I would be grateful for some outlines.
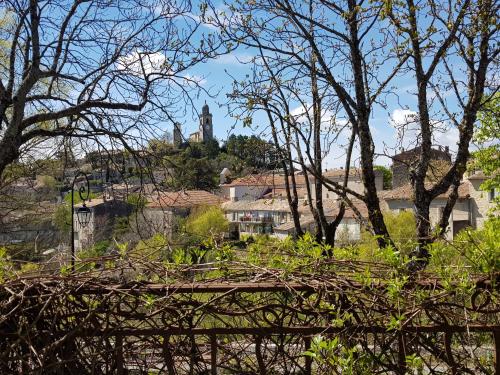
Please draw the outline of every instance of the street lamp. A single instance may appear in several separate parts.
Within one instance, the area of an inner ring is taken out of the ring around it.
[[[83,203],[81,208],[80,206],[76,211],[77,218],[81,228],[85,228],[89,224],[91,217],[91,210],[86,206],[85,201],[90,199],[90,185],[88,177],[84,172],[78,171],[75,176],[72,183],[71,190],[71,265],[72,271],[74,271],[75,265],[75,256],[74,221],[75,208],[74,207],[74,190],[75,184],[78,178],[83,176],[86,183],[78,188],[78,192],[79,196]]]

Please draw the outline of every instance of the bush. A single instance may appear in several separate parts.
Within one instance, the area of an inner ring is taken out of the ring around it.
[[[445,269],[451,266],[460,266],[459,268],[467,267],[472,273],[481,273],[494,274],[500,272],[500,229],[500,217],[492,217],[486,221],[482,229],[476,230],[469,228],[462,231],[457,235],[453,242],[438,241],[431,245],[431,257],[429,269],[436,271]]]
[[[100,257],[106,254],[108,250],[111,245],[111,241],[107,240],[103,240],[103,241],[96,242],[91,248],[82,250],[77,254],[80,259],[83,259]]]
[[[147,202],[147,199],[143,196],[139,194],[135,193],[133,193],[127,196],[127,203],[131,205],[132,206],[134,211],[139,211],[144,208]]]
[[[185,228],[187,233],[196,236],[202,241],[212,239],[216,244],[222,240],[224,235],[229,229],[229,221],[225,218],[224,213],[220,207],[210,206],[208,207],[199,207],[190,214],[186,222]]]
[[[413,212],[409,211],[403,211],[399,213],[387,212],[384,213],[384,219],[388,230],[391,237],[399,251],[402,257],[407,256],[414,250],[417,245],[416,230],[416,222]],[[378,246],[375,236],[366,231],[361,234],[362,241],[354,247],[352,246],[348,248],[358,255],[354,258],[359,260],[372,261],[379,255]]]
[[[168,239],[164,235],[157,233],[150,238],[145,240],[141,240],[130,253],[132,256],[137,257],[144,259],[154,260],[167,259]]]

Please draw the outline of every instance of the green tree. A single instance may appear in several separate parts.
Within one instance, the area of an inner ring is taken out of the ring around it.
[[[130,204],[135,212],[142,210],[146,205],[147,201],[146,197],[140,194],[134,193],[127,195],[127,203]]]
[[[481,149],[473,153],[473,168],[482,170],[485,175],[490,176],[481,186],[482,189],[488,191],[495,189],[500,190],[500,97],[500,93],[496,93],[495,95],[486,99],[486,103],[482,110],[478,115],[479,121],[476,127],[474,137],[476,142],[481,145]],[[500,208],[500,197],[495,198],[496,208]]]
[[[193,211],[187,219],[185,228],[187,233],[198,237],[202,240],[214,240],[216,244],[221,241],[224,235],[229,229],[229,221],[225,218],[224,213],[220,207],[209,206],[207,207],[199,207]]]
[[[71,210],[69,204],[60,204],[56,209],[53,215],[53,222],[56,227],[62,234],[67,235],[70,233],[71,227]]]
[[[218,172],[215,168],[214,164],[208,158],[204,157],[199,159],[191,157],[187,152],[170,159],[171,164],[174,166],[170,181],[166,182],[168,187],[175,190],[184,189],[214,190],[218,185]]]
[[[166,237],[162,234],[156,233],[150,238],[145,240],[141,240],[130,253],[130,254],[139,258],[153,260],[163,259],[167,257],[165,253],[168,249],[168,241]]]

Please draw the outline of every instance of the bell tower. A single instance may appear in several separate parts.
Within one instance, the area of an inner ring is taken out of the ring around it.
[[[208,106],[205,101],[205,105],[202,108],[202,112],[200,116],[199,133],[201,137],[200,141],[204,142],[213,139],[213,132],[212,115],[209,110],[209,106]]]
[[[173,137],[173,143],[176,148],[178,148],[181,144],[183,142],[182,137],[181,123],[177,122],[174,124]]]

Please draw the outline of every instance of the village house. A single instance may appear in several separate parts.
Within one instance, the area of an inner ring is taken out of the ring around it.
[[[465,176],[458,190],[458,198],[449,219],[450,224],[446,233],[446,237],[451,240],[465,227],[482,228],[483,224],[491,210],[496,191],[485,192],[479,187],[489,177],[478,171]],[[410,169],[419,158],[420,146],[410,150],[404,151],[394,156],[391,168],[393,175],[393,189],[379,193],[382,210],[389,210],[395,212],[406,210],[413,210],[413,192],[409,182]],[[451,166],[451,157],[448,147],[439,146],[430,150],[430,162],[429,171],[426,177],[428,188],[448,171]],[[446,202],[451,190],[435,198],[430,204],[430,221],[432,226],[437,225],[441,219]]]
[[[412,149],[400,152],[392,157],[392,164],[391,169],[393,177],[392,178],[392,189],[402,187],[410,182],[410,171],[416,162],[418,162],[420,151],[420,146],[419,146]],[[430,153],[430,163],[428,175],[429,180],[434,181],[441,176],[444,172],[448,170],[451,165],[451,155],[448,146],[439,146],[436,148],[431,148]]]
[[[286,197],[286,187],[284,175],[279,172],[273,171],[264,173],[252,174],[236,179],[228,183],[221,184],[221,193],[224,198],[233,201],[238,201],[242,200],[251,201],[262,198],[281,197]],[[357,168],[352,168],[349,172],[348,188],[358,193],[363,193],[364,187],[362,182],[361,171]],[[296,172],[294,176],[296,189],[299,199],[307,199],[307,182],[305,177],[302,172]],[[327,170],[322,174],[326,179],[341,184],[343,183],[345,172],[342,168]],[[375,175],[377,189],[383,190],[383,172],[376,170]],[[322,190],[323,199],[333,199],[337,198],[337,194],[324,187]],[[311,192],[311,197],[315,200],[315,196],[314,176],[308,176]],[[289,175],[289,181],[291,185],[292,180]]]
[[[357,193],[363,194],[364,190],[364,186],[363,184],[361,170],[360,168],[349,168],[349,177],[347,187],[351,190]],[[323,172],[323,176],[327,181],[329,180],[342,185],[344,180],[345,171],[342,167],[337,169],[333,169],[327,170]],[[375,178],[375,184],[378,192],[383,190],[383,172],[379,170],[374,170]],[[322,193],[323,200],[334,199],[338,197],[336,193],[329,190],[323,186]],[[312,196],[314,200],[316,196],[314,184],[311,184]]]
[[[222,195],[229,201],[224,203],[222,207],[230,224],[230,230],[233,236],[259,234],[269,234],[276,237],[283,238],[289,235],[295,236],[295,227],[287,199],[285,179],[283,174],[274,171],[269,173],[252,174],[221,185]],[[307,181],[302,172],[296,172],[294,176],[297,193],[299,200],[299,211],[302,230],[315,232],[315,222],[309,207],[307,191]],[[354,212],[348,208],[340,225],[339,230],[347,242],[360,240],[361,225]],[[337,194],[324,188],[322,194],[327,220],[332,221],[336,217],[338,207]],[[364,188],[362,182],[360,169],[352,168],[349,172],[348,188],[361,194]],[[346,170],[340,169],[325,170],[323,174],[326,179],[342,184]],[[383,189],[383,175],[381,171],[375,171],[377,188]],[[315,200],[315,193],[314,179],[311,175],[309,182],[311,193],[311,198]],[[366,207],[360,202],[356,203],[358,211],[364,213],[363,219],[367,217]]]
[[[132,206],[121,200],[101,198],[95,198],[85,202],[86,207],[90,209],[90,218],[87,224],[83,226],[79,221],[77,214],[73,215],[74,225],[75,249],[80,250],[88,248],[100,241],[110,238],[113,231],[114,225],[117,218],[126,216],[130,214],[132,210]],[[82,203],[75,205],[75,211],[82,207]]]
[[[284,238],[288,236],[295,236],[295,227],[289,205],[287,200],[282,197],[277,197],[273,198],[264,198],[253,201],[247,200],[223,202],[222,207],[230,224],[230,232],[233,236],[263,234],[267,234],[279,238]],[[361,227],[358,219],[352,210],[348,209],[339,227],[339,233],[343,232],[343,238],[348,242],[356,241],[360,239]],[[311,213],[309,205],[306,199],[301,199],[299,205],[299,212],[302,231],[315,232],[315,223]],[[332,199],[324,200],[325,214],[328,221],[333,221],[338,212],[338,202]],[[368,216],[365,206],[358,203],[357,208],[362,214],[364,219]]]
[[[446,238],[450,240],[454,238],[461,230],[468,227],[477,228],[481,229],[491,210],[493,201],[498,192],[494,191],[487,192],[480,189],[480,185],[488,178],[481,172],[476,172],[466,177],[462,182],[458,190],[458,197],[449,219],[450,224],[446,233]],[[406,210],[413,210],[413,192],[409,183],[394,189],[382,192],[378,195],[381,199],[381,206],[382,210],[389,210],[395,212],[400,212]],[[437,197],[431,202],[430,209],[430,222],[433,227],[440,221],[446,202],[451,190]]]
[[[230,230],[233,235],[269,234],[281,238],[294,234],[295,228],[286,195],[285,180],[283,174],[272,172],[273,173],[252,174],[221,185],[222,194],[228,201],[221,205],[230,224]],[[487,177],[479,171],[465,178],[458,191],[458,198],[450,218],[450,226],[446,236],[451,239],[461,230],[467,227],[481,228],[488,215],[497,192],[485,192],[479,188]],[[400,154],[392,168],[396,173],[396,187],[390,190],[383,191],[383,175],[381,171],[375,171],[377,189],[379,193],[381,208],[384,211],[400,212],[404,210],[413,210],[412,189],[408,182],[403,184],[408,176],[408,168],[411,163],[410,155],[416,156],[417,149]],[[300,172],[295,172],[296,187],[300,201],[299,210],[301,226],[304,231],[315,231],[315,223],[309,208],[307,197],[306,180]],[[359,239],[361,231],[361,223],[355,213],[348,209],[339,228],[339,233],[343,231],[348,241],[355,241]],[[444,170],[449,160],[449,152],[447,148],[438,148],[432,154],[432,161],[435,168],[429,177],[428,184]],[[326,218],[333,221],[338,204],[336,194],[324,188],[322,192]],[[431,204],[430,211],[431,224],[436,225],[441,218],[449,192],[436,198]],[[350,170],[348,188],[362,194],[364,189],[360,169],[354,168]],[[323,172],[326,178],[342,184],[345,171],[340,168]],[[354,200],[363,219],[368,218],[366,206],[361,202]],[[314,183],[310,183],[312,199],[315,199]],[[401,159],[405,161],[403,166]]]
[[[162,234],[170,239],[175,231],[176,218],[181,217],[187,217],[194,208],[202,206],[220,206],[223,201],[221,197],[209,192],[201,190],[185,190],[174,192],[155,192],[148,195],[146,205],[141,213],[144,225],[145,223],[142,235],[148,237],[158,233]]]

